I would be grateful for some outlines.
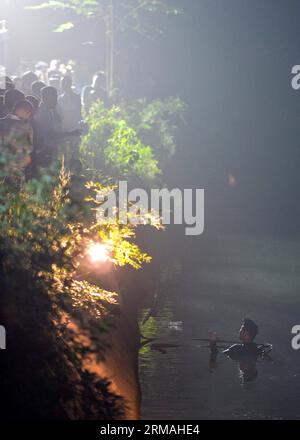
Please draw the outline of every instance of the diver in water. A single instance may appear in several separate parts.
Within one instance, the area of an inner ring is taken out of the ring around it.
[[[216,333],[210,333],[210,338],[192,338],[195,341],[209,342],[209,345],[196,345],[197,348],[210,349],[209,369],[212,373],[217,367],[217,358],[220,353],[237,362],[239,367],[239,376],[243,385],[256,379],[258,372],[256,366],[258,358],[267,361],[272,361],[270,354],[272,350],[272,344],[267,343],[263,344],[254,342],[258,332],[258,327],[254,321],[250,319],[244,319],[239,331],[239,335],[240,343],[235,343],[223,340],[218,337]],[[182,344],[170,343],[157,340],[159,338],[143,338],[142,346],[146,345],[150,343],[151,350],[157,351],[165,355],[168,349],[172,349],[188,345]],[[153,316],[151,312],[145,317]]]
[[[239,338],[241,342],[240,344],[235,344],[224,350],[223,353],[229,357],[234,360],[238,360],[241,356],[245,356],[254,355],[258,356],[260,353],[259,349],[257,345],[254,341],[258,333],[258,327],[254,321],[248,318],[243,321],[239,331]],[[215,334],[212,334],[210,345],[212,350],[214,350],[214,345],[216,345],[217,338]]]
[[[242,323],[239,333],[239,338],[241,343],[234,344],[227,348],[221,351],[221,353],[239,363],[240,376],[243,383],[250,382],[254,380],[257,376],[256,364],[258,357],[264,356],[264,346],[260,346],[255,343],[254,340],[258,333],[258,327],[255,322],[250,319],[245,319]],[[220,352],[217,346],[218,338],[216,333],[210,333],[210,348],[211,352],[209,366],[211,371],[217,367],[217,357]]]

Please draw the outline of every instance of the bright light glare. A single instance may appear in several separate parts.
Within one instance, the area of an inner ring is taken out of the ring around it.
[[[95,263],[100,262],[98,263],[103,263],[109,260],[109,256],[107,248],[104,244],[96,243],[98,244],[92,244],[89,248],[87,252],[92,262]]]

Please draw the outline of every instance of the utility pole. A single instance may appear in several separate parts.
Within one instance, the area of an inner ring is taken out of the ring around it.
[[[8,59],[8,45],[9,35],[8,30],[6,25],[6,21],[1,15],[0,26],[0,88],[5,88],[5,78]]]
[[[10,33],[10,27],[11,20],[14,15],[15,4],[14,0],[2,0],[0,3],[0,73],[1,81],[3,81],[4,77],[7,73],[6,74],[10,60],[9,57],[9,41],[11,36]],[[2,88],[3,84],[0,84],[0,88]]]
[[[106,23],[106,82],[108,98],[111,98],[114,86],[114,4],[113,0],[109,0],[107,12]]]

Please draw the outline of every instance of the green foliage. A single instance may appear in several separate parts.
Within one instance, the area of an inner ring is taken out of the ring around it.
[[[92,418],[99,419],[117,417],[121,410],[118,398],[110,394],[107,383],[86,369],[85,364],[88,356],[103,356],[105,349],[103,338],[105,321],[111,319],[117,311],[116,299],[113,294],[103,291],[100,287],[84,281],[78,282],[74,277],[78,264],[75,257],[80,254],[85,228],[74,219],[72,223],[68,222],[68,188],[69,180],[67,175],[62,171],[58,179],[48,175],[16,188],[2,181],[0,196],[1,213],[0,218],[0,272],[1,294],[0,302],[1,320],[8,330],[10,347],[3,366],[3,397],[6,401],[7,418]],[[89,341],[88,345],[83,344],[78,338],[80,334],[85,334]],[[35,352],[40,356],[35,359]]]
[[[139,177],[143,177],[149,179],[153,179],[160,171],[157,164],[158,163],[156,159],[154,159],[153,151],[151,147],[143,144],[141,140],[139,139],[135,130],[127,125],[126,121],[120,120],[107,142],[104,152],[107,162],[114,165],[123,175],[128,176],[133,174]]]
[[[145,181],[150,181],[162,173],[157,164],[165,165],[176,150],[175,137],[175,132],[179,118],[183,117],[185,106],[179,98],[170,98],[165,101],[157,100],[150,102],[144,99],[129,103],[124,102],[107,109],[99,102],[94,103],[86,116],[86,121],[89,126],[89,133],[83,139],[81,145],[81,152],[82,158],[87,167],[91,169],[101,169],[111,175],[125,178],[136,177]]]
[[[99,222],[94,215],[88,223],[80,221],[72,208],[72,204],[69,198],[69,189],[70,177],[62,168],[58,180],[48,175],[43,175],[41,179],[31,181],[23,186],[16,192],[11,190],[10,186],[2,184],[0,194],[0,235],[2,248],[9,248],[10,252],[5,253],[5,257],[13,266],[19,264],[21,260],[23,266],[35,272],[45,271],[49,280],[49,274],[55,276],[55,269],[63,270],[60,275],[67,280],[68,286],[79,265],[78,259],[84,257],[87,242],[101,238],[104,243],[108,242],[113,256],[120,253],[120,247],[127,248],[127,258],[122,258],[122,265],[131,264],[135,267],[140,266],[143,261],[149,262],[149,256],[140,252],[136,246],[131,254],[127,237],[135,238],[134,226],[130,224],[123,228],[122,225],[110,223],[109,220]],[[89,183],[91,195],[88,199],[96,204],[96,194],[102,184]],[[118,240],[111,240],[111,235],[118,236]],[[119,264],[118,258],[114,258],[115,263]],[[88,210],[92,207],[87,204]]]
[[[187,106],[178,98],[174,97],[170,97],[165,100],[156,99],[149,102],[145,99],[140,99],[128,104],[124,105],[124,116],[129,123],[137,132],[144,143],[152,145],[156,156],[162,168],[167,162],[176,152],[176,146],[175,133],[178,127],[178,123],[184,121],[184,114]]]
[[[61,33],[67,30],[71,30],[70,29],[74,28],[74,24],[71,22],[67,22],[65,23],[64,23],[57,27],[54,31],[54,32],[59,33]]]
[[[118,417],[122,414],[124,403],[121,398],[110,393],[108,383],[96,374],[90,372],[86,365],[88,360],[102,361],[107,347],[105,336],[119,310],[116,294],[103,289],[97,275],[98,265],[91,266],[87,258],[87,245],[92,242],[106,243],[111,250],[112,264],[117,265],[129,264],[137,269],[145,262],[149,262],[151,258],[140,250],[132,241],[135,237],[134,226],[122,226],[97,221],[94,216],[84,216],[84,220],[73,207],[70,197],[70,176],[62,169],[58,177],[44,173],[41,178],[16,187],[3,179],[0,189],[0,323],[6,327],[11,339],[8,344],[15,349],[10,351],[4,366],[3,395],[7,402],[7,416],[44,418],[107,419]],[[91,200],[95,199],[95,191],[99,190],[99,185],[90,184]],[[92,273],[93,284],[85,274],[86,265]],[[89,213],[92,204],[83,201]],[[21,385],[26,382],[26,393]],[[39,353],[38,361],[33,353]]]
[[[114,106],[109,109],[105,108],[100,102],[96,102],[91,108],[85,119],[89,125],[89,134],[82,140],[81,149],[82,158],[87,167],[94,169],[101,169],[112,175],[127,178],[134,176],[143,179],[152,179],[160,173],[157,160],[154,156],[152,148],[142,143],[134,129],[127,124],[126,120],[122,118],[122,113],[120,107]]]
[[[163,229],[160,218],[156,212],[149,212],[131,213],[129,209],[127,213],[127,220],[126,224],[120,222],[118,209],[116,207],[116,214],[115,218],[111,218],[101,217],[93,228],[94,233],[96,231],[98,236],[111,252],[113,262],[118,266],[130,265],[136,269],[140,269],[144,263],[150,263],[152,259],[147,253],[143,253],[140,249],[134,242],[136,235],[136,223],[132,220],[138,220],[139,224],[146,225],[150,225],[157,229]],[[104,186],[99,183],[90,182],[86,185],[95,192],[95,197],[90,199],[95,205],[101,206],[102,202],[98,201],[97,195],[101,194],[100,200],[104,200],[107,195],[112,191],[117,191],[114,186]]]

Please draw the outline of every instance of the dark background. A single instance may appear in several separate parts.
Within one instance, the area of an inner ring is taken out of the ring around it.
[[[117,41],[117,68],[118,84],[124,95],[130,97],[156,97],[179,96],[187,103],[186,126],[181,127],[178,136],[178,152],[166,170],[169,187],[206,188],[206,233],[224,232],[287,235],[300,232],[298,199],[300,152],[299,138],[300,92],[291,88],[291,67],[300,62],[300,44],[299,31],[300,3],[296,0],[177,0],[172,3],[185,10],[183,15],[159,17],[155,15],[144,18],[163,30],[162,34],[149,40],[131,32],[119,35]],[[63,34],[52,34],[51,30],[66,20],[61,12],[31,12],[22,10],[25,4],[39,3],[34,0],[10,0],[6,12],[11,35],[10,66],[13,72],[21,59],[47,61],[52,58],[75,59],[80,65],[82,77],[89,83],[93,71],[104,67],[104,30],[92,22],[79,25],[76,29]],[[227,184],[229,173],[237,178],[234,188]],[[94,40],[98,41],[96,45],[82,44]]]

